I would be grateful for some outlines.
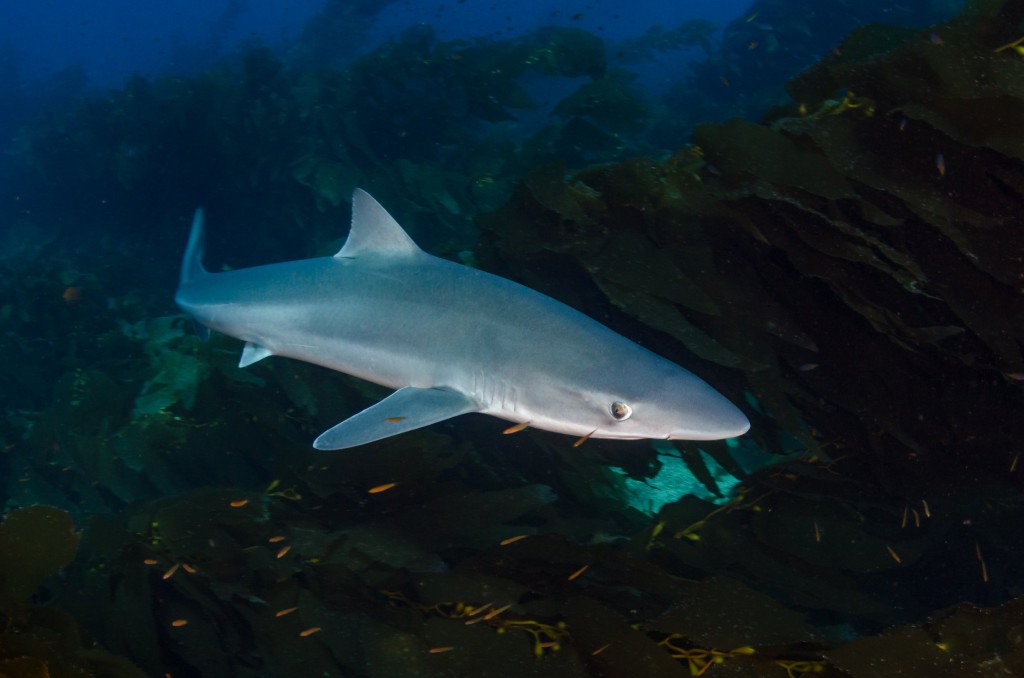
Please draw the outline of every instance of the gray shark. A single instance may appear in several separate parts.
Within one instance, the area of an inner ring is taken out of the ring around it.
[[[465,413],[480,412],[516,423],[506,433],[529,427],[572,435],[578,438],[713,440],[742,435],[750,428],[747,418],[733,404],[694,374],[645,349],[568,306],[512,281],[426,254],[367,192],[354,190],[351,229],[344,245],[336,256],[268,265],[215,274],[203,268],[204,235],[203,212],[197,210],[184,259],[175,302],[200,325],[245,341],[240,368],[272,355],[294,358],[346,373],[396,390],[393,394],[319,435],[313,447],[324,450],[350,448],[439,422]]]

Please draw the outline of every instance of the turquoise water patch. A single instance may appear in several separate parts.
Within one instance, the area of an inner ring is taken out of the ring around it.
[[[656,476],[645,481],[628,477],[622,469],[613,466],[610,470],[622,476],[628,505],[648,515],[654,516],[666,504],[676,501],[684,495],[694,495],[706,501],[719,505],[728,502],[740,480],[725,469],[710,455],[698,449],[700,457],[720,491],[721,495],[715,494],[698,478],[676,448],[666,441],[656,441],[653,446],[659,451],[658,459],[662,465]],[[730,448],[736,445],[729,439]]]
[[[655,476],[645,481],[629,477],[621,468],[613,467],[608,469],[622,477],[626,504],[648,515],[656,515],[664,505],[676,501],[682,496],[691,495],[717,505],[727,504],[735,496],[741,479],[726,469],[709,453],[697,447],[696,458],[685,459],[683,453],[667,441],[656,441],[652,444],[657,451],[661,468]],[[747,438],[733,438],[725,440],[729,457],[735,465],[746,475],[787,458],[763,450]],[[703,480],[694,471],[694,467],[699,464],[703,465],[701,472],[710,483]],[[712,486],[717,487],[718,493],[713,491]]]

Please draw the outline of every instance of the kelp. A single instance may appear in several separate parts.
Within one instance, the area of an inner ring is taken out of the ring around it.
[[[77,551],[79,536],[68,513],[55,508],[44,506],[35,506],[16,510],[6,515],[0,525],[0,605],[8,609],[14,605],[25,603],[40,585],[48,578],[69,564],[73,559]]]
[[[719,508],[667,505],[658,514],[647,548],[668,571],[690,575],[724,571],[819,621],[840,617],[865,634],[963,600],[1005,600],[1015,593],[992,569],[1013,569],[1021,541],[1000,529],[1019,512],[1016,443],[1022,433],[1019,417],[1024,305],[1019,294],[1019,205],[1024,197],[1015,123],[1021,98],[1019,54],[999,47],[1018,38],[1019,21],[1004,13],[993,18],[965,16],[922,33],[866,27],[790,86],[797,102],[765,124],[736,121],[697,128],[694,146],[664,162],[642,159],[570,173],[553,167],[523,180],[509,205],[479,221],[489,236],[477,258],[542,290],[576,289],[568,300],[707,378],[735,400],[745,400],[755,425],[750,435],[761,447],[791,454],[791,461],[745,477],[738,499]],[[970,496],[1000,497],[986,508]],[[933,571],[943,562],[958,564],[942,576]],[[898,580],[900,610],[890,602]]]
[[[0,634],[0,674],[14,678],[66,677],[97,674],[130,678],[146,675],[126,659],[114,656],[95,646],[83,633],[71,615],[57,609],[33,605],[31,598],[45,582],[70,564],[76,556],[80,538],[69,513],[53,507],[39,505],[17,509],[8,513],[0,524],[0,609],[7,620]]]
[[[933,455],[967,440],[964,431],[950,439],[946,413],[922,411],[937,393],[965,394],[988,403],[975,409],[1009,414],[1020,397],[1011,375],[1021,372],[1022,303],[1015,290],[1014,228],[1022,184],[1016,152],[1007,140],[1017,138],[1008,113],[997,126],[988,118],[956,113],[987,109],[994,98],[1012,107],[1021,102],[1014,75],[1021,67],[1018,55],[992,51],[987,22],[976,26],[966,16],[934,31],[950,38],[937,45],[924,35],[875,56],[844,59],[844,47],[792,84],[818,114],[793,114],[763,126],[741,121],[698,127],[693,151],[701,166],[675,159],[666,164],[639,160],[580,172],[564,182],[557,174],[536,175],[519,186],[513,209],[482,219],[484,228],[496,234],[501,258],[543,289],[538,262],[573,262],[610,303],[638,322],[675,338],[697,356],[725,368],[743,368],[756,405],[812,450],[833,436],[821,419],[823,400],[851,413],[892,436],[895,447]],[[1004,429],[957,421],[957,426],[971,426],[972,442],[987,438],[990,453],[1004,458],[1013,441]],[[850,362],[845,346],[857,342],[874,347]],[[967,62],[992,74],[980,83],[960,65]],[[816,106],[813,100],[842,86],[850,90]],[[808,89],[804,83],[819,81],[827,73],[829,88]],[[857,42],[876,29],[866,28],[850,39]],[[621,321],[635,335],[637,325]]]
[[[954,542],[974,560],[974,545],[964,543],[957,515],[972,515],[992,576],[1000,576],[1005,558],[994,545],[1012,546],[1009,535],[986,531],[988,522],[969,492],[958,498],[934,497],[930,505],[895,506],[887,493],[856,482],[843,462],[791,461],[747,478],[737,498],[720,507],[688,496],[671,503],[634,533],[599,535],[609,524],[581,515],[560,517],[548,487],[526,486],[484,491],[454,480],[483,470],[475,453],[455,456],[438,434],[413,434],[419,438],[379,448],[380,455],[323,456],[302,475],[273,482],[261,492],[214,487],[135,505],[119,516],[98,517],[90,524],[85,566],[69,573],[59,597],[110,646],[147,666],[171,667],[181,674],[231,669],[240,675],[277,675],[314,666],[319,670],[379,676],[406,666],[431,674],[475,672],[499,662],[524,675],[587,675],[615,670],[721,666],[745,676],[803,666],[853,676],[873,676],[873,661],[902,666],[908,649],[882,639],[918,637],[923,627],[913,625],[880,637],[863,655],[843,649],[851,634],[870,636],[884,626],[914,617],[920,603],[901,610],[936,582],[921,575],[942,552],[935,542]],[[1010,661],[1014,640],[997,632],[1014,613],[1011,608],[973,613],[971,619],[991,630],[966,647],[949,642],[956,666],[987,661]],[[88,602],[100,594],[111,598],[101,610]],[[905,592],[893,600],[893,581]],[[828,630],[841,619],[845,628]]]

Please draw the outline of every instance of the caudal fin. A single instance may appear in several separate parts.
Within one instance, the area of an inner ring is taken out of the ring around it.
[[[202,263],[205,248],[204,225],[204,214],[202,208],[196,210],[192,224],[190,235],[183,260],[180,277],[180,284],[183,285],[189,282],[207,274],[207,272]]]

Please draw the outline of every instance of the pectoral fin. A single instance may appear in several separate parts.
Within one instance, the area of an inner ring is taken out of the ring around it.
[[[325,450],[346,449],[416,429],[460,415],[479,410],[478,405],[465,395],[457,391],[441,388],[421,388],[407,387],[399,390],[383,400],[342,422],[320,435],[312,444],[316,449]]]

